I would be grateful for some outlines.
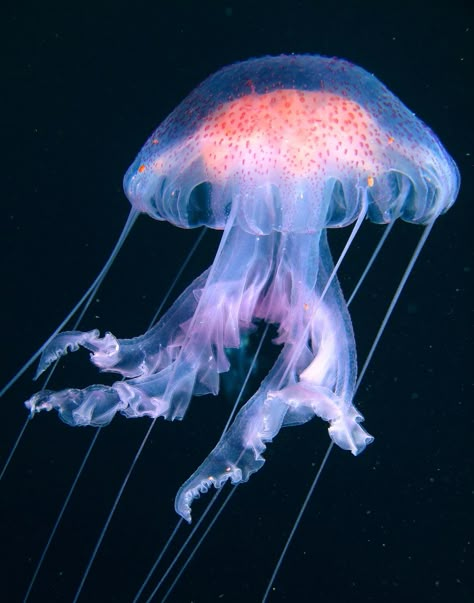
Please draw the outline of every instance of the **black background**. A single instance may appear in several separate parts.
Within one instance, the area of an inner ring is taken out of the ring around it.
[[[80,3],[16,5],[2,18],[3,142],[2,239],[2,372],[5,382],[59,323],[102,266],[128,214],[128,203],[120,187],[124,172],[152,130],[201,79],[228,63],[265,54],[307,52],[347,58],[374,73],[437,133],[460,167],[463,185],[457,203],[435,227],[389,325],[356,399],[376,440],[359,458],[335,449],[277,578],[270,601],[387,601],[466,602],[474,600],[472,577],[472,316],[469,312],[472,258],[472,20],[467,2],[428,3],[342,2],[156,2],[150,3]],[[283,430],[267,451],[265,467],[236,493],[169,599],[174,602],[260,601],[293,520],[329,441],[324,424],[315,420],[302,427]],[[195,399],[183,423],[158,423],[124,494],[84,589],[81,601],[130,601],[176,521],[173,509],[174,493],[215,444],[233,396]],[[20,602],[55,519],[93,433],[93,429],[72,429],[46,413],[36,418],[28,428],[1,486],[1,600]],[[149,422],[117,418],[101,435],[45,561],[30,601],[71,601],[109,508]],[[108,329],[122,338],[142,333],[197,234],[141,218],[82,327]],[[360,357],[364,356],[421,229],[400,224],[373,275],[354,304],[353,316]],[[37,390],[27,375],[2,399],[1,455],[6,456],[27,414],[21,402]],[[352,251],[341,280],[348,293],[381,230],[368,224]],[[84,385],[98,379],[81,353],[61,364],[51,385]],[[217,237],[210,234],[193,259],[179,287],[211,263]],[[198,502],[193,510],[197,518],[204,507]]]

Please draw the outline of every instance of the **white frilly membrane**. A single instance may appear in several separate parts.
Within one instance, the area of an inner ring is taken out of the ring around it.
[[[220,488],[229,478],[234,485],[246,480],[264,464],[263,452],[282,427],[301,424],[317,416],[329,423],[329,434],[334,443],[357,456],[373,439],[360,425],[363,418],[353,404],[356,375],[356,353],[351,321],[336,276],[327,285],[333,266],[324,230],[318,233],[271,233],[258,236],[235,226],[226,228],[213,266],[194,281],[153,328],[141,336],[131,339],[118,339],[110,333],[101,338],[97,330],[64,332],[57,336],[44,351],[38,370],[38,375],[63,354],[83,347],[91,351],[91,360],[101,371],[114,372],[125,378],[109,386],[93,385],[83,389],[67,389],[59,392],[41,391],[25,403],[32,415],[43,410],[55,409],[66,423],[75,426],[108,424],[117,412],[129,417],[163,417],[170,420],[183,418],[192,397],[219,392],[219,374],[230,369],[225,349],[240,347],[243,335],[255,330],[258,320],[278,325],[277,343],[283,345],[279,357],[255,394],[239,411],[233,422],[204,462],[179,490],[175,505],[177,513],[190,522],[192,501],[211,487]]]

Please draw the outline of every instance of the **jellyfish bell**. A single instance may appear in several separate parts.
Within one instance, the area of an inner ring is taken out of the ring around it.
[[[327,242],[327,228],[356,224],[356,230],[365,218],[388,225],[398,218],[417,224],[430,224],[454,203],[460,183],[457,168],[434,134],[371,74],[345,61],[317,56],[279,56],[251,60],[224,68],[198,86],[153,133],[124,177],[124,190],[134,210],[186,229],[203,225],[224,231],[213,265],[192,283],[154,327],[140,337],[125,340],[108,333],[72,331],[59,334],[44,350],[39,373],[65,352],[83,347],[91,351],[91,361],[99,368],[125,377],[111,386],[95,385],[81,390],[41,391],[26,403],[32,414],[54,408],[70,425],[106,425],[118,411],[127,417],[183,419],[192,396],[219,393],[219,375],[229,370],[228,349],[237,349],[259,320],[277,325],[281,353],[254,396],[244,405],[207,458],[181,488],[176,499],[176,511],[190,522],[192,501],[213,486],[219,489],[229,478],[235,485],[246,480],[264,464],[263,452],[282,427],[304,423],[316,415],[329,423],[329,436],[335,444],[357,455],[374,439],[360,426],[363,418],[353,403],[357,374],[356,349],[350,317]]]
[[[133,206],[159,220],[165,220],[182,227],[201,224],[224,229],[231,203],[239,203],[238,224],[254,234],[275,231],[309,232],[328,226],[342,226],[353,221],[361,210],[362,190],[372,188],[368,210],[376,221],[387,222],[397,217],[425,223],[449,208],[456,198],[458,183],[457,168],[434,134],[373,76],[362,69],[345,61],[314,56],[282,56],[252,60],[226,67],[206,80],[191,93],[153,133],[125,175],[123,188]],[[193,192],[203,183],[211,186],[196,208]],[[329,205],[329,216],[324,214],[323,200]]]

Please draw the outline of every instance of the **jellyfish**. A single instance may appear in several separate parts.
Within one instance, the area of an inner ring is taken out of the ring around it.
[[[357,377],[356,346],[349,311],[336,275],[342,258],[333,263],[326,230],[353,225],[354,236],[364,220],[388,225],[399,219],[415,224],[429,225],[455,202],[459,186],[458,169],[435,135],[372,75],[342,59],[290,55],[249,60],[226,67],[204,81],[154,131],[124,176],[124,189],[134,211],[185,229],[203,226],[223,231],[213,265],[195,279],[148,332],[128,340],[95,330],[61,332],[46,346],[39,364],[38,375],[65,353],[82,348],[91,351],[91,361],[99,370],[120,375],[113,385],[94,384],[83,389],[43,390],[25,402],[31,414],[53,409],[71,426],[105,426],[117,415],[183,420],[192,397],[219,393],[220,375],[230,370],[231,355],[261,323],[276,325],[275,344],[281,347],[278,357],[255,393],[241,408],[208,456],[177,492],[175,507],[178,514],[190,523],[193,501],[212,487],[219,489],[229,480],[235,485],[245,482],[263,466],[266,447],[284,426],[301,425],[316,416],[328,423],[329,437],[335,445],[358,456],[374,439],[362,426],[363,417],[354,403]]]

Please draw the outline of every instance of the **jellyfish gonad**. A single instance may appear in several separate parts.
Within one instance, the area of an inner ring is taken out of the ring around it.
[[[208,457],[177,492],[176,511],[190,522],[192,501],[212,486],[220,489],[229,478],[234,485],[245,481],[264,464],[264,450],[283,426],[302,424],[316,415],[328,423],[332,442],[357,456],[373,439],[361,425],[363,417],[354,404],[357,367],[354,333],[327,241],[327,230],[366,220],[387,225],[399,218],[415,224],[430,224],[455,201],[459,183],[457,168],[434,134],[373,76],[345,61],[314,56],[280,56],[251,60],[222,69],[195,89],[152,134],[125,175],[124,188],[134,210],[185,229],[204,225],[224,231],[213,265],[191,283],[153,328],[134,339],[119,339],[110,333],[71,331],[58,334],[43,352],[38,374],[65,352],[84,347],[91,352],[91,361],[102,371],[115,372],[124,377],[110,386],[93,385],[84,389],[39,392],[26,403],[31,413],[53,409],[71,426],[108,424],[117,412],[129,417],[183,419],[192,397],[218,393],[220,376],[230,368],[227,350],[241,347],[243,339],[263,321],[277,326],[276,344],[282,346],[278,358],[252,398],[244,405]]]

